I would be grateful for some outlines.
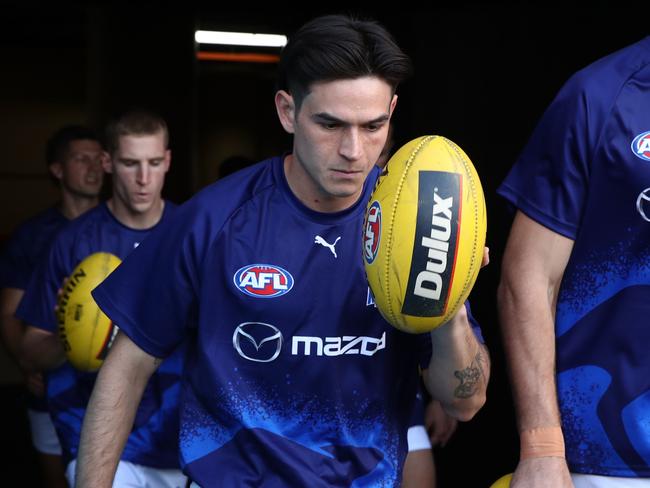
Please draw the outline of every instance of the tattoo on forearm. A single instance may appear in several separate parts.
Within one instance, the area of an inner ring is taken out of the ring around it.
[[[460,384],[454,391],[455,396],[459,398],[469,398],[477,392],[481,379],[485,377],[483,367],[484,357],[483,359],[480,349],[479,351],[470,365],[466,369],[455,371],[454,374],[459,380]]]

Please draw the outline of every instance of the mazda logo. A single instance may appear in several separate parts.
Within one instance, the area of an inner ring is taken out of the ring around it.
[[[283,340],[280,330],[274,326],[269,324],[257,322],[246,322],[237,326],[233,335],[233,346],[240,356],[248,360],[256,362],[270,362],[276,359],[281,351]]]
[[[636,205],[637,210],[641,216],[645,221],[650,222],[650,188],[647,188],[639,194],[637,198]]]

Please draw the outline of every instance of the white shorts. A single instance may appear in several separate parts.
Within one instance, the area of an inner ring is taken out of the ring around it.
[[[431,449],[432,447],[429,437],[424,425],[416,425],[409,428],[407,433],[408,447],[408,452]]]
[[[178,469],[163,469],[148,467],[121,460],[118,465],[113,483],[113,488],[160,488],[186,488],[187,477]],[[75,476],[76,460],[72,460],[68,465],[66,472],[66,477],[71,486],[74,486]]]
[[[650,488],[650,478],[637,478],[615,477],[593,475],[577,474],[571,474],[575,488]]]
[[[30,409],[27,412],[29,420],[32,439],[33,444],[36,450],[40,453],[51,455],[62,455],[61,446],[49,413]]]

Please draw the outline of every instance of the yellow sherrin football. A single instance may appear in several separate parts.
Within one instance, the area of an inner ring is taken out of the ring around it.
[[[364,223],[363,254],[367,279],[378,309],[387,321],[400,330],[412,333],[423,333],[431,330],[451,319],[464,303],[476,281],[483,258],[487,222],[484,195],[478,175],[468,156],[453,142],[443,137],[432,135],[414,139],[399,149],[390,159],[380,177],[368,204]]]
[[[117,329],[108,317],[99,309],[91,295],[91,291],[105,279],[120,263],[120,259],[112,254],[104,252],[99,252],[90,255],[81,261],[71,273],[58,300],[57,315],[59,335],[63,343],[66,355],[71,364],[77,369],[85,371],[95,371],[100,367],[109,349]]]

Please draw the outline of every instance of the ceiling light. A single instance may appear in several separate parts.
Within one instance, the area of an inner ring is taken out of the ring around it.
[[[214,44],[227,45],[250,46],[273,47],[280,48],[287,44],[287,37],[283,35],[267,34],[249,33],[199,30],[195,32],[195,41],[200,44]]]

